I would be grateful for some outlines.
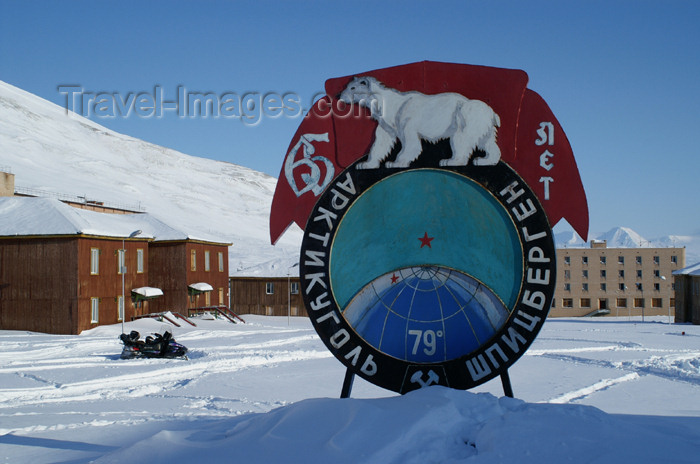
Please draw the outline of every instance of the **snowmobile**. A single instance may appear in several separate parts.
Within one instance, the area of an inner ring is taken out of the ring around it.
[[[169,331],[165,331],[162,335],[154,332],[153,336],[147,336],[144,340],[140,340],[140,334],[136,331],[132,331],[128,334],[120,334],[120,339],[124,345],[121,355],[121,359],[144,358],[170,358],[183,357],[187,359],[186,354],[188,350],[186,347],[176,342]]]

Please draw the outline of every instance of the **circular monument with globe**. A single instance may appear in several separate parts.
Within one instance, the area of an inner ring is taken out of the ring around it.
[[[506,394],[513,396],[507,369],[523,355],[543,326],[553,299],[556,271],[555,249],[550,222],[565,216],[576,228],[587,229],[587,210],[568,142],[539,96],[525,89],[526,75],[520,71],[425,62],[330,80],[326,84],[327,96],[315,105],[295,135],[283,167],[271,211],[271,236],[274,243],[292,220],[304,229],[299,263],[301,292],[309,317],[324,344],[347,369],[341,397],[349,396],[355,374],[379,386],[401,393],[436,384],[465,390],[500,376]]]

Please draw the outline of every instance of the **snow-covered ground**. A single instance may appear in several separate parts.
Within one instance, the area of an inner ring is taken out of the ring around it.
[[[189,360],[120,360],[120,326],[103,326],[76,336],[49,335],[16,331],[0,331],[0,463],[181,463],[206,462],[275,463],[436,463],[453,462],[496,463],[510,462],[645,463],[698,463],[700,447],[700,326],[669,324],[666,318],[639,320],[624,318],[548,320],[533,346],[510,371],[516,399],[504,398],[498,379],[467,393],[434,386],[399,397],[357,377],[351,399],[338,399],[345,369],[325,348],[307,319],[244,316],[248,323],[235,325],[221,320],[196,320],[197,327],[172,328],[176,339],[189,348]],[[144,320],[126,323],[126,331],[136,329],[143,335],[163,329],[163,322]]]

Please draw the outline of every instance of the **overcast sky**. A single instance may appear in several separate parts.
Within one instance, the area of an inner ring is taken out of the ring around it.
[[[700,165],[697,138],[700,127],[700,1],[574,1],[336,2],[196,1],[46,2],[0,0],[0,79],[63,106],[67,104],[113,130],[193,155],[232,162],[277,176],[291,138],[302,119],[298,113],[248,119],[248,124],[234,117],[180,117],[181,109],[167,108],[183,92],[209,92],[215,95],[294,95],[305,109],[327,79],[422,60],[441,61],[520,69],[529,73],[529,86],[546,100],[571,141],[589,201],[592,233],[604,232],[615,226],[628,226],[649,239],[669,234],[700,234],[700,214],[696,195]],[[74,105],[104,91],[126,100],[143,92],[167,102],[161,115],[117,108],[112,118],[91,114],[91,105]],[[228,116],[241,112],[233,107]]]

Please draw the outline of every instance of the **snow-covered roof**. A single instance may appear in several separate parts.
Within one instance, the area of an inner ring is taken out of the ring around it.
[[[189,285],[190,288],[197,291],[202,292],[206,292],[213,291],[213,287],[210,284],[202,282],[198,282],[200,283],[194,283]]]
[[[700,276],[700,262],[695,264],[672,272],[673,275],[685,275]]]
[[[227,242],[207,237],[197,237],[169,226],[148,213],[134,214],[114,214],[102,213],[72,207],[56,199],[48,198],[18,197],[0,197],[0,237],[22,236],[71,235],[82,235],[121,238],[128,238],[133,232],[141,230],[137,237],[159,241],[171,241],[194,240],[221,243]]]
[[[145,298],[153,298],[164,295],[161,289],[153,287],[138,287],[140,288],[135,288],[130,291],[137,294]]]

